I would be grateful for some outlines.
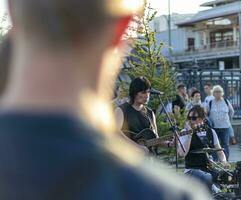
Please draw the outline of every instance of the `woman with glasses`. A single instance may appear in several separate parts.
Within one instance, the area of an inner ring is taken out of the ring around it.
[[[224,166],[229,166],[226,159],[225,155],[222,150],[217,136],[215,131],[209,127],[205,126],[205,128],[200,131],[195,131],[195,127],[199,126],[200,124],[204,124],[205,114],[204,109],[200,106],[194,106],[189,112],[187,117],[187,121],[186,128],[182,131],[187,131],[193,129],[192,134],[190,134],[180,137],[181,143],[184,145],[185,153],[182,149],[179,144],[178,148],[178,152],[180,156],[185,157],[185,169],[184,173],[188,175],[192,176],[196,178],[205,184],[211,192],[213,181],[215,177],[215,173],[209,168],[209,159],[207,153],[200,151],[204,148],[216,148],[221,150],[216,152],[220,161]]]
[[[224,92],[223,88],[219,85],[217,85],[213,87],[213,91],[214,99],[211,101],[209,103],[206,107],[206,108],[208,115],[209,120],[212,122],[213,127],[216,132],[222,147],[226,156],[226,157],[228,161],[229,155],[229,133],[231,125],[230,119],[232,118],[234,114],[234,110],[232,106],[228,100],[223,97],[224,96]]]

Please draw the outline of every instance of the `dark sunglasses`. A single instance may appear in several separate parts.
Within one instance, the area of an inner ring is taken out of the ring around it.
[[[191,120],[194,121],[195,121],[199,118],[195,116],[188,116],[187,119],[191,121]]]

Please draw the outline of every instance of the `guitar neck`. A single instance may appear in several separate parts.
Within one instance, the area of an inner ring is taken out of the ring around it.
[[[183,131],[179,133],[179,136],[183,136],[188,135],[193,133],[193,130],[192,129],[190,130]]]
[[[162,145],[164,144],[164,141],[172,140],[173,136],[172,134],[164,136],[163,136],[159,138],[156,138],[148,140],[145,141],[145,146],[149,147],[153,146]]]

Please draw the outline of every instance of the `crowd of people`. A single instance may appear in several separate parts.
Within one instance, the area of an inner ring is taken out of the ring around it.
[[[198,105],[204,108],[207,118],[208,123],[209,121],[209,126],[215,129],[216,133],[217,131],[222,145],[225,148],[226,156],[229,157],[229,152],[228,148],[229,140],[231,144],[236,144],[236,140],[234,134],[234,130],[233,130],[231,122],[234,114],[234,110],[232,105],[229,100],[224,97],[224,92],[223,88],[219,85],[212,86],[209,82],[204,85],[204,89],[206,96],[203,102],[201,100],[201,92],[195,88],[190,88],[188,96],[187,90],[184,84],[179,84],[177,87],[178,93],[175,100],[172,103],[172,112],[179,112],[179,110],[185,110],[190,111],[193,106]]]
[[[112,58],[121,57],[115,52],[122,52],[123,44],[122,37],[134,13],[143,11],[142,6],[138,9],[129,8],[122,0],[113,1],[97,0],[80,1],[72,0],[8,0],[9,8],[13,25],[12,29],[2,44],[0,53],[1,63],[5,72],[4,83],[1,93],[0,126],[0,199],[7,200],[41,200],[114,199],[118,200],[125,199],[190,200],[194,199],[201,200],[210,199],[210,195],[202,185],[194,180],[190,180],[180,176],[160,165],[151,167],[141,152],[150,150],[136,143],[135,136],[120,134],[118,130],[104,129],[104,125],[111,127],[111,112],[107,109],[111,98],[107,85],[111,87],[115,78],[113,71],[121,68],[117,60],[111,71],[106,65],[108,56]],[[147,126],[153,130],[153,137],[158,137],[154,113],[144,105],[148,102],[150,85],[149,81],[140,77],[130,88],[130,102],[123,105],[116,111],[118,118],[117,128],[122,129],[128,129],[133,122],[133,131],[140,131]],[[163,144],[169,147],[173,145],[171,141],[165,141]]]
[[[169,112],[174,113],[178,112],[187,113],[185,126],[181,132],[188,132],[192,129],[191,134],[186,134],[180,137],[180,142],[175,144],[173,140],[165,141],[158,145],[162,147],[172,147],[177,145],[179,155],[185,158],[185,174],[194,177],[203,183],[211,193],[218,190],[214,183],[217,178],[217,172],[210,167],[210,159],[213,161],[219,161],[225,168],[231,166],[228,162],[229,158],[229,138],[231,138],[232,144],[235,144],[234,133],[231,122],[231,120],[234,114],[234,110],[230,102],[224,96],[224,89],[219,85],[212,86],[209,82],[204,85],[206,96],[203,102],[201,100],[201,92],[195,88],[191,88],[188,93],[185,85],[181,83],[177,87],[177,94],[175,99],[167,104],[166,108]],[[139,143],[139,139],[154,139],[159,137],[158,131],[156,125],[156,121],[154,112],[146,106],[150,97],[151,85],[149,81],[144,77],[137,77],[131,82],[129,90],[129,100],[127,99],[115,108],[117,124],[124,138],[133,143],[138,147],[146,152],[152,151],[146,148],[143,144]],[[206,152],[199,152],[205,148],[215,149],[218,152],[212,152],[208,157]],[[201,124],[203,124],[205,128],[195,132],[195,128]],[[146,135],[141,133],[147,129],[152,130],[153,134],[149,131]]]

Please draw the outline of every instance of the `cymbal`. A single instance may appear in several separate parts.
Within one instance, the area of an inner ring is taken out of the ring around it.
[[[211,153],[219,151],[223,151],[225,149],[221,148],[202,148],[204,149],[199,149],[190,151],[190,153],[194,153],[198,154],[205,153]]]

